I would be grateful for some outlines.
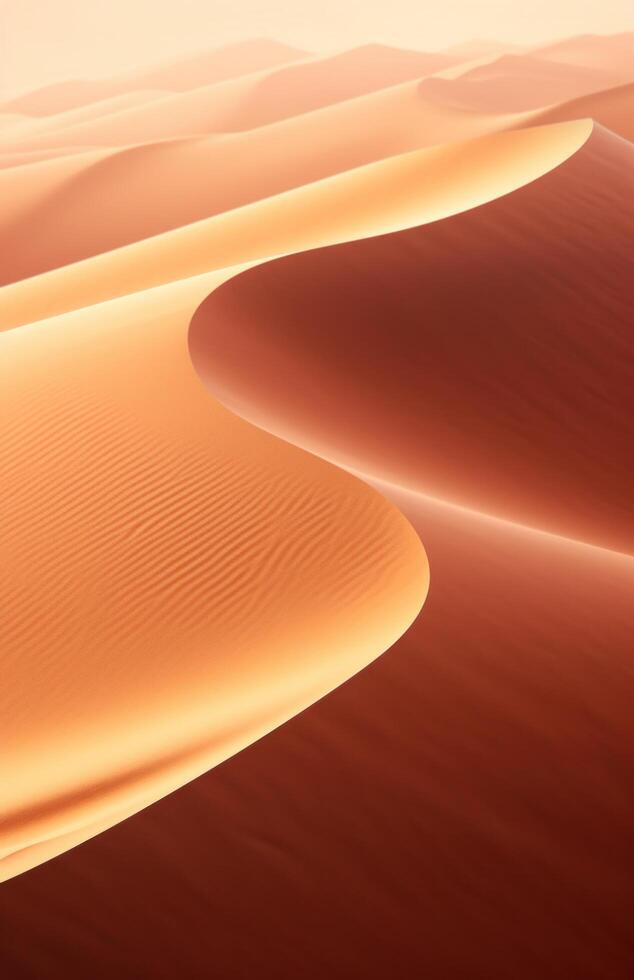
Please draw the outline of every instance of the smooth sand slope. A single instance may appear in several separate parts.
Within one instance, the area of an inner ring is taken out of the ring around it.
[[[460,58],[441,53],[428,53],[413,51],[376,44],[370,44],[326,58],[284,67],[263,77],[251,91],[232,121],[232,129],[251,129],[295,115],[354,98],[373,91],[424,77],[458,62]]]
[[[196,300],[189,289],[162,295],[153,305],[146,294],[14,331],[1,337],[2,363],[2,626],[3,685],[1,697],[3,817],[0,835],[0,873],[5,879],[51,857],[155,800],[244,746],[327,692],[391,645],[416,616],[426,593],[427,572],[423,549],[408,523],[381,496],[345,473],[238,420],[211,400],[190,368],[185,329]]]
[[[7,133],[7,145],[24,150],[51,152],[61,147],[77,145],[101,145],[105,147],[121,147],[166,139],[193,137],[200,137],[229,130],[233,120],[247,94],[256,83],[261,73],[257,73],[177,93],[162,93],[161,97],[154,100],[119,108],[97,118],[74,118],[79,112],[65,113],[35,121],[40,126],[15,127]],[[45,129],[41,122],[49,123]]]
[[[631,70],[630,38],[577,38],[511,61],[486,44],[451,53],[442,80],[465,79],[465,104],[476,104],[491,72],[508,95],[531,86],[549,108],[509,114],[452,106],[418,77],[395,85],[389,72],[427,56],[381,48],[327,60],[262,40],[102,83],[53,87],[1,112],[2,139],[21,130],[0,177],[4,282],[0,302],[0,593],[2,787],[0,972],[13,980],[183,978],[299,980],[427,977],[431,980],[632,980],[634,886],[633,557],[631,500],[633,147],[579,117],[592,116],[630,134],[630,85],[562,102],[564,85]],[[254,130],[190,139],[197,126],[229,126],[231,118]],[[327,461],[363,471],[374,490]],[[320,700],[397,640],[386,656]],[[102,149],[74,144],[87,126]],[[256,429],[221,406],[208,389],[260,427]],[[143,106],[147,91],[168,93]]]
[[[634,147],[596,126],[583,148],[545,176],[483,206],[419,228],[290,257],[248,271],[220,287],[196,314],[189,337],[194,362],[212,392],[233,410],[268,429],[345,464],[493,514],[624,551],[634,551],[629,449],[633,441],[634,378],[631,337],[634,216]]]
[[[88,132],[101,133],[100,127],[109,125],[106,117],[122,115],[126,116],[131,112],[136,113],[142,106],[147,107],[148,103],[164,99],[169,94],[159,90],[143,90],[123,94],[95,102],[73,109],[43,117],[21,116],[3,134],[3,149],[5,139],[8,145],[13,144],[25,152],[29,149],[60,148],[73,144],[73,135],[76,131],[81,135],[85,126]],[[105,142],[100,137],[98,143]]]
[[[144,145],[117,152],[103,150],[95,164],[93,156],[75,156],[4,170],[0,175],[0,194],[21,203],[20,212],[0,226],[0,243],[8,251],[2,271],[2,282],[14,281],[208,217],[375,160],[435,141],[415,138],[397,117],[376,129],[362,128],[352,135],[345,129],[349,116],[344,111],[335,120],[326,109],[321,120],[316,113],[247,134]],[[57,178],[61,165],[80,170],[60,188]],[[453,138],[468,137],[484,130],[476,124],[475,132],[456,127]],[[416,94],[412,92],[412,108],[417,111]],[[254,155],[258,160],[258,170],[253,169]],[[32,234],[32,226],[38,226],[38,235]]]
[[[582,122],[499,133],[474,140],[412,152],[328,178],[176,230],[10,285],[0,291],[0,324],[5,329],[181,279],[308,248],[375,235],[436,220],[476,206],[514,190],[546,173],[579,149],[590,133],[590,123]]]
[[[80,154],[87,154],[96,150],[99,151],[100,147],[72,146],[61,148],[55,148],[43,150],[8,152],[0,154],[0,169],[16,168],[35,163],[65,157],[74,156]]]
[[[590,117],[630,142],[634,140],[634,84],[627,84],[586,96],[558,106],[554,106],[537,114],[530,114],[527,118],[528,124],[550,123],[566,119]]]
[[[255,39],[220,48],[149,69],[140,69],[103,81],[77,80],[51,85],[0,104],[0,112],[14,112],[37,116],[48,116],[135,91],[149,89],[180,91],[211,84],[279,65],[306,56],[307,52],[267,39]]]
[[[477,66],[453,79],[429,78],[422,83],[421,91],[430,98],[434,97],[453,105],[484,112],[520,112],[579,97],[586,94],[609,88],[634,78],[634,64],[628,73],[557,63],[527,55],[504,55],[486,64]]]
[[[533,54],[539,57],[583,67],[593,67],[613,71],[620,71],[631,74],[634,63],[634,32],[624,32],[612,35],[583,35],[566,39],[534,50]]]
[[[78,849],[9,882],[0,891],[0,909],[8,931],[5,958],[12,977],[68,977],[200,976],[213,961],[215,973],[229,980],[256,975],[282,980],[420,975],[455,980],[630,979],[632,956],[631,916],[634,843],[631,826],[634,737],[631,647],[634,562],[420,499],[395,497],[425,541],[432,569],[432,587],[421,618],[387,655],[311,709],[201,779]]]
[[[0,171],[0,194],[11,203],[0,228],[0,241],[5,253],[0,282],[12,282],[128,244],[377,160],[412,150],[507,129],[589,117],[627,137],[632,136],[632,86],[622,86],[540,110],[520,113],[480,112],[452,106],[425,92],[425,82],[408,82],[243,133],[176,139],[123,148],[79,153],[69,144],[72,155]],[[181,98],[192,98],[190,109],[202,116],[224,111],[209,94],[211,90],[151,102],[139,110],[150,113],[164,133],[182,133],[182,117],[176,106]],[[97,140],[99,131],[130,112],[97,118],[92,136]],[[237,86],[251,85],[251,80],[240,79]]]
[[[420,95],[417,82],[384,90],[245,133],[169,141],[132,147],[117,151],[104,149],[96,166],[94,153],[4,170],[0,175],[0,194],[24,202],[19,216],[0,225],[0,245],[6,246],[7,256],[1,272],[4,283],[46,271],[252,202],[389,156],[444,142],[471,138],[508,127],[516,117],[466,112],[428,102]],[[61,188],[57,177],[63,165],[78,170]],[[31,225],[38,225],[38,235],[31,234]]]
[[[355,98],[408,81],[417,80],[454,62],[445,55],[431,55],[378,45],[370,45],[325,58],[311,58],[280,68],[265,70],[178,92],[150,104],[148,100],[118,109],[115,101],[108,119],[91,117],[90,108],[45,119],[47,126],[43,127],[40,119],[39,132],[32,126],[8,134],[23,149],[41,149],[66,143],[117,146],[173,137],[200,136],[212,133],[248,130]]]

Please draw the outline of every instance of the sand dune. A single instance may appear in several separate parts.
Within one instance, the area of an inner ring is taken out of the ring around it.
[[[0,193],[4,202],[0,219],[0,239],[5,250],[4,275],[11,278],[14,259],[20,256],[20,242],[36,241],[39,235],[29,223],[31,218],[36,218],[42,210],[46,211],[58,197],[64,194],[75,178],[81,179],[84,172],[107,158],[113,151],[100,149],[67,155],[50,160],[32,161],[27,166],[19,166],[0,172]],[[17,250],[12,256],[13,249]]]
[[[4,283],[20,279],[149,237],[364,164],[422,147],[468,138],[504,129],[591,116],[623,136],[634,136],[630,121],[631,86],[618,87],[542,111],[523,113],[479,113],[441,104],[416,82],[390,88],[245,133],[165,142],[128,148],[115,152],[104,149],[100,158],[93,150],[54,160],[0,172],[0,191],[10,202],[22,202],[17,217],[12,207],[5,216],[0,241],[8,255],[2,273]],[[162,111],[172,100],[158,100],[140,109],[155,114],[166,133],[171,128],[171,114]],[[38,236],[31,235],[22,217],[32,201],[30,216],[38,228]],[[119,113],[94,122],[96,130],[129,113]],[[196,110],[206,114],[206,92]],[[62,187],[57,175],[69,174]],[[259,159],[256,173],[252,168],[252,159]],[[174,193],[166,194],[165,189],[177,187]]]
[[[119,96],[127,94],[127,87],[122,90],[109,82],[78,80],[56,83],[0,103],[0,111],[21,113],[27,116],[46,117],[73,110]]]
[[[631,338],[634,217],[632,89],[632,36],[576,38],[529,52],[479,42],[436,55],[371,46],[325,58],[262,39],[105,80],[53,86],[0,106],[3,282],[0,292],[0,506],[2,814],[0,840],[1,973],[15,980],[203,977],[296,979],[631,980],[634,731],[631,651],[634,539],[631,502],[634,387]]]
[[[410,231],[288,257],[244,273],[216,290],[193,320],[190,342],[195,363],[213,392],[234,411],[298,444],[352,466],[488,512],[620,550],[634,551],[628,448],[632,443],[633,376],[631,337],[634,213],[634,147],[597,127],[580,150],[544,177],[483,206]]]
[[[526,121],[531,125],[555,122],[566,119],[591,117],[607,128],[630,141],[634,141],[634,84],[627,84],[589,95],[529,116]]]
[[[115,78],[101,81],[77,80],[51,85],[4,102],[0,104],[0,112],[16,112],[36,116],[48,116],[129,93],[136,90],[157,89],[181,91],[226,80],[285,63],[305,56],[306,52],[266,39],[256,39],[217,49],[154,68],[132,71]]]
[[[0,892],[0,908],[10,933],[6,959],[14,977],[35,976],[42,961],[51,976],[198,976],[212,960],[219,976],[232,980],[259,972],[282,979],[419,976],[455,978],[629,980],[631,956],[633,719],[630,647],[634,562],[425,500],[396,496],[426,543],[432,567],[432,588],[422,617],[386,656],[321,702],[213,772],[80,848],[6,884]]]
[[[1,275],[4,283],[29,276],[175,228],[397,153],[452,140],[466,139],[503,128],[508,123],[503,117],[456,111],[423,102],[414,83],[310,113],[248,133],[144,145],[117,152],[106,149],[97,164],[88,156],[82,171],[48,196],[43,191],[51,182],[47,163],[0,172],[0,193],[27,201],[31,193],[38,199],[29,216],[39,230],[33,237],[24,222],[7,223],[0,230],[0,245],[12,244]],[[56,175],[61,164],[52,160],[49,171]]]
[[[241,108],[231,121],[231,128],[238,130],[251,129],[295,115],[327,106],[430,74],[457,62],[458,58],[439,53],[431,54],[374,44],[354,49],[326,58],[284,67],[263,77],[247,95]]]
[[[165,139],[203,136],[232,130],[245,101],[264,72],[251,74],[176,93],[163,93],[161,99],[122,107],[109,113],[107,118],[68,119],[76,113],[67,113],[45,118],[49,125],[43,132],[12,130],[9,135],[16,145],[23,149],[36,148],[47,149],[80,142],[114,147],[132,145]]]
[[[611,35],[585,35],[569,38],[534,50],[533,54],[541,58],[548,58],[559,62],[584,67],[593,67],[610,71],[621,71],[631,75],[634,69],[634,31]]]
[[[528,55],[507,55],[473,68],[454,79],[428,78],[421,85],[421,93],[430,98],[436,98],[455,106],[461,106],[483,112],[520,112],[568,100],[617,85],[628,80],[617,72],[603,69],[587,68],[553,62]]]
[[[164,88],[174,91],[182,91],[223,81],[310,57],[309,52],[268,38],[255,38],[206,51],[194,56],[185,57],[166,64],[162,63],[151,69],[143,69],[123,74],[120,81],[129,88],[142,86]]]
[[[90,147],[69,145],[64,147],[25,151],[19,151],[0,153],[0,169],[16,168],[31,164],[84,153],[93,153],[97,151],[103,152],[102,147],[88,146]]]
[[[168,94],[159,90],[141,90],[115,96],[62,112],[41,117],[20,116],[7,135],[9,143],[15,143],[22,150],[62,146],[72,142],[72,135],[76,127],[81,134],[82,126],[92,127],[95,134],[100,134],[100,127],[107,125],[105,117],[136,110],[164,97]],[[71,130],[70,136],[61,138],[59,132],[66,134],[66,130]],[[100,138],[98,144],[105,143]]]
[[[332,105],[426,75],[453,62],[448,56],[432,55],[375,45],[371,45],[326,58],[312,58],[274,70],[267,70],[176,93],[152,104],[133,105],[112,113],[110,119],[94,118],[65,121],[60,115],[53,118],[47,132],[11,134],[23,150],[57,146],[62,142],[115,146],[168,138],[247,130]]]
[[[491,135],[475,140],[408,153],[336,176],[93,258],[8,286],[0,291],[0,322],[5,329],[178,280],[290,252],[383,233],[438,220],[508,193],[540,176],[575,152],[588,136],[590,124],[581,122]]]
[[[427,572],[420,542],[400,513],[376,493],[344,473],[241,422],[209,399],[190,367],[185,337],[189,314],[196,301],[189,288],[151,300],[128,298],[2,336],[3,595],[2,654],[3,817],[0,850],[1,877],[10,877],[109,826],[214,765],[333,688],[388,647],[413,620],[425,596]]]
[[[509,53],[514,53],[518,54],[525,49],[520,45],[483,39],[477,39],[471,41],[463,42],[446,48],[445,51],[452,57],[456,56],[465,61],[484,58],[494,58],[501,55]]]

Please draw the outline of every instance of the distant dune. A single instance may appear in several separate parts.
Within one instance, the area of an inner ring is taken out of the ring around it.
[[[62,148],[72,142],[73,133],[81,137],[86,132],[99,136],[98,143],[102,142],[100,127],[108,126],[105,118],[114,115],[125,114],[166,96],[168,93],[158,90],[141,90],[115,96],[87,104],[76,108],[42,117],[21,115],[7,135],[13,145],[23,150],[33,149]]]
[[[537,49],[532,52],[542,58],[548,58],[561,63],[566,63],[586,68],[598,68],[610,71],[623,71],[632,74],[634,60],[634,32],[625,32],[620,34],[606,35],[585,35],[569,38]]]
[[[66,142],[117,146],[180,136],[201,136],[216,132],[237,132],[255,128],[361,96],[427,75],[454,62],[446,55],[430,55],[373,45],[352,50],[327,58],[311,58],[275,70],[257,71],[191,89],[180,90],[158,102],[139,98],[139,104],[117,106],[118,100],[107,100],[113,106],[109,119],[93,118],[89,108],[50,117],[44,132],[40,120],[39,132],[33,128],[11,134],[23,149],[54,147]]]
[[[276,123],[249,133],[153,143],[116,151],[103,149],[101,156],[81,155],[0,171],[0,193],[23,204],[20,216],[0,227],[0,245],[12,244],[1,274],[5,283],[82,259],[282,192],[405,151],[447,141],[464,139],[505,127],[504,118],[459,112],[423,103],[414,85],[398,87]],[[28,211],[30,220],[37,224],[38,236],[32,235],[22,216]],[[61,186],[60,175],[68,172],[74,175]]]
[[[231,128],[239,130],[250,129],[304,112],[317,109],[424,76],[455,63],[460,59],[443,54],[429,54],[377,45],[368,45],[324,59],[288,66],[266,76],[253,89],[231,122]]]
[[[436,97],[450,104],[483,112],[520,112],[571,99],[616,85],[634,78],[634,63],[629,73],[561,64],[528,55],[503,55],[498,59],[471,69],[455,79],[429,78],[422,83],[421,92],[428,97]]]
[[[591,117],[612,131],[630,141],[634,139],[634,84],[628,84],[589,95],[531,116],[529,124],[548,123],[572,118]]]
[[[307,53],[267,39],[255,39],[186,58],[152,69],[133,71],[116,78],[102,81],[75,80],[52,85],[18,97],[0,104],[0,111],[24,113],[35,116],[45,116],[73,109],[137,90],[158,89],[181,91],[233,78],[304,57]]]
[[[6,329],[182,279],[200,276],[223,268],[231,276],[233,267],[308,248],[385,233],[447,217],[508,193],[546,173],[576,151],[589,134],[589,124],[581,122],[501,133],[404,154],[324,179],[216,216],[13,284],[0,292],[0,324]]]

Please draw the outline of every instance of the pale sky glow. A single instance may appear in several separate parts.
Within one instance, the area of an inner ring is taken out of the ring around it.
[[[421,49],[436,49],[475,39],[488,39],[530,45],[582,33],[615,33],[634,29],[634,4],[629,0],[536,0],[526,3],[515,0],[337,0],[0,0],[2,59],[0,86],[4,99],[27,89],[75,77],[98,77],[254,37],[269,37],[313,51],[326,52],[371,42]]]

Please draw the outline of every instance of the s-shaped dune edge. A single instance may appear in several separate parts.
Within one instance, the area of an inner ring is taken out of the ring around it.
[[[98,833],[213,766],[331,690],[389,647],[417,616],[428,589],[428,566],[418,535],[395,507],[353,476],[244,422],[212,400],[193,373],[186,346],[187,314],[214,281],[200,276],[99,303],[7,332],[3,337],[3,462],[10,481],[2,516],[11,601],[3,626],[7,668],[2,715],[8,768],[4,783],[7,806],[2,828],[2,876],[9,878]],[[284,240],[285,212],[298,203],[311,217],[319,201],[351,191],[354,180],[390,190],[373,221],[360,220],[353,203],[347,224],[330,233],[335,241],[404,225],[406,214],[431,221],[513,190],[562,162],[588,138],[589,123],[575,123],[495,136],[341,177],[342,190],[328,181],[294,193],[298,200],[261,205],[280,215],[261,253],[310,246],[312,238]],[[80,264],[89,289],[91,268],[99,285],[104,256]],[[417,189],[421,169],[433,182],[433,197]],[[487,165],[492,152],[505,167],[493,181]],[[73,278],[72,265],[43,277]],[[10,288],[38,291],[38,278]],[[319,224],[311,244],[322,244],[325,233]],[[238,215],[237,231],[244,231],[245,215]],[[472,165],[463,167],[465,146]]]
[[[196,313],[189,335],[193,361],[212,394],[247,420],[354,471],[521,524],[629,554],[634,553],[629,461],[634,407],[631,340],[632,214],[634,148],[630,143],[589,122],[522,131],[521,137],[534,140],[535,158],[568,140],[566,159],[475,207],[458,209],[441,220],[382,235],[290,255],[242,272],[214,291]],[[507,133],[481,140],[480,147],[493,152]]]

